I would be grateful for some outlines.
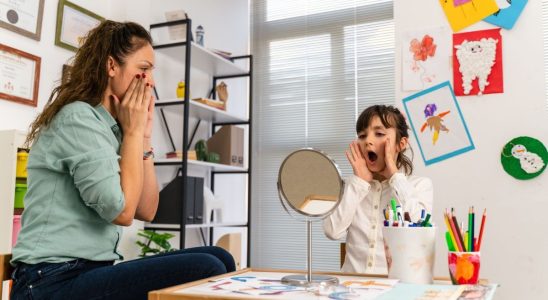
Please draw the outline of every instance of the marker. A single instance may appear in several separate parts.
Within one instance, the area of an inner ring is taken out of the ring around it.
[[[391,198],[391,206],[394,214],[393,217],[396,218],[397,216],[396,202],[395,198]],[[393,219],[396,221],[397,221],[397,219]]]
[[[446,241],[449,251],[455,251],[455,247],[452,241],[452,237],[449,231],[446,231],[445,237],[446,239]]]
[[[411,223],[412,222],[410,216],[411,215],[407,212],[405,212],[404,215],[404,220]]]
[[[389,216],[388,220],[389,222],[390,223],[394,220],[394,214],[393,210],[389,210],[388,212]],[[390,225],[389,223],[389,227]]]
[[[426,219],[423,221],[421,225],[424,227],[426,227],[427,226],[431,216],[429,213],[426,215]]]
[[[399,220],[401,225],[403,220],[403,211],[401,206],[399,205],[397,205],[396,208],[397,215],[398,217],[398,222]],[[400,219],[401,217],[401,221]]]

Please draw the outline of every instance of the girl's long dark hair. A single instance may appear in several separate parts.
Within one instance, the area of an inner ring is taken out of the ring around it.
[[[125,63],[125,58],[147,44],[152,44],[152,39],[150,35],[141,25],[131,22],[122,23],[109,20],[106,20],[89,32],[83,44],[77,52],[73,60],[69,79],[54,88],[44,109],[32,123],[26,141],[27,148],[38,136],[41,130],[49,125],[57,113],[66,105],[76,101],[84,101],[95,107],[101,102],[108,83],[107,63],[110,56],[122,67]]]
[[[385,128],[396,128],[396,145],[400,142],[403,137],[409,138],[409,128],[403,115],[398,108],[392,106],[382,105],[375,105],[369,107],[362,112],[357,121],[356,126],[356,132],[359,133],[368,127],[373,117],[378,116]],[[398,169],[404,168],[405,174],[409,175],[412,174],[413,170],[412,160],[405,155],[404,151],[400,151],[398,155],[396,163]],[[409,148],[413,156],[413,150],[409,147]]]

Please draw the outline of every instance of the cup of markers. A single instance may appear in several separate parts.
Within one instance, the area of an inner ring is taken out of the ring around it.
[[[486,216],[486,210],[484,210],[478,237],[475,237],[475,215],[474,208],[470,206],[468,216],[468,231],[464,229],[464,223],[459,224],[453,208],[449,212],[448,208],[444,214],[444,220],[448,229],[445,234],[445,238],[448,246],[448,265],[450,277],[453,284],[477,284],[479,279],[480,263],[480,252]]]
[[[430,215],[423,211],[421,219],[413,223],[408,212],[404,212],[399,204],[397,205],[395,199],[391,199],[391,206],[385,209],[385,225],[382,230],[388,269],[388,278],[398,279],[404,283],[428,284],[432,283],[435,255],[435,232],[436,228],[430,223]]]

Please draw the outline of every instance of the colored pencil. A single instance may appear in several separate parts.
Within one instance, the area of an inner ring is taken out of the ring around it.
[[[469,208],[468,219],[468,228],[467,243],[467,247],[468,251],[473,252],[474,250],[473,239],[474,235],[473,228],[473,206]]]
[[[464,252],[463,246],[461,241],[458,236],[459,232],[460,233],[457,228],[455,221],[454,223],[454,218],[450,212],[448,215],[448,219],[451,227],[452,229],[453,235],[456,241],[456,245],[455,245],[459,252]]]
[[[452,219],[455,227],[456,235],[457,240],[460,245],[462,250],[460,251],[465,252],[468,250],[464,248],[464,242],[462,234],[458,222],[454,213],[452,213]]]
[[[469,252],[471,248],[469,242],[469,233],[467,230],[464,234],[464,238],[463,236],[465,243],[465,247]]]
[[[480,231],[477,243],[477,247],[476,251],[478,251],[479,252],[481,248],[482,237],[483,237],[484,226],[486,219],[486,209],[484,209],[484,214],[483,212],[482,220],[480,228]]]
[[[457,243],[454,235],[453,234],[453,230],[451,227],[449,220],[448,213],[449,213],[447,209],[446,208],[446,212],[444,214],[444,220],[448,229],[449,234],[452,242],[452,244],[454,247],[455,248],[457,247]],[[454,251],[453,249],[452,251]]]

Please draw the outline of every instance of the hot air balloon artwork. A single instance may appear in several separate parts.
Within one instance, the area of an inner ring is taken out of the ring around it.
[[[456,98],[450,82],[446,81],[407,97],[402,100],[405,111],[407,116],[407,120],[412,130],[422,157],[426,165],[437,163],[455,156],[460,155],[475,149],[474,144],[458,102]]]
[[[421,127],[420,132],[424,132],[427,127],[429,127],[430,131],[433,131],[432,140],[432,144],[435,145],[439,137],[440,131],[449,132],[449,130],[443,123],[443,117],[450,113],[450,110],[445,111],[440,113],[436,115],[437,107],[435,103],[430,103],[432,104],[427,104],[424,110],[424,115],[425,113],[426,120]]]

